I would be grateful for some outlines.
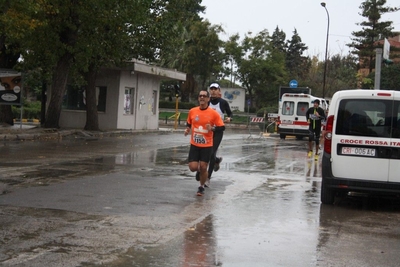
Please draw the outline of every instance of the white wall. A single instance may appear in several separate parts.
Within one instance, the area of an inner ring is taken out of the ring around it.
[[[160,81],[156,76],[143,73],[136,72],[132,75],[130,71],[121,71],[121,82],[119,86],[119,92],[120,96],[118,102],[118,120],[117,129],[132,129],[141,130],[158,129],[158,104]],[[124,95],[126,87],[135,88],[133,103],[133,114],[124,114]],[[156,96],[155,105],[155,112],[153,115],[153,91],[156,91],[155,98]]]
[[[115,129],[152,130],[158,129],[159,110],[158,108],[160,92],[160,85],[161,79],[169,79],[186,80],[186,74],[172,70],[164,69],[149,65],[135,63],[135,69],[123,70],[113,70],[107,69],[99,72],[96,82],[96,86],[107,87],[106,104],[106,111],[98,113],[99,123],[100,130]],[[62,110],[59,123],[60,127],[67,128],[84,128],[86,121],[86,111],[66,110]],[[133,108],[133,114],[125,114],[124,108],[125,92],[126,88],[134,89],[132,102]]]
[[[120,82],[116,90],[119,96],[115,104],[116,105],[114,108],[117,114],[116,119],[116,124],[115,128],[120,129],[135,129],[135,117],[136,99],[136,95],[133,95],[133,97],[131,105],[133,105],[133,114],[124,114],[124,106],[125,88],[134,88],[134,92],[138,91],[137,90],[137,74],[131,74],[131,71],[121,71],[120,75]]]
[[[143,130],[158,129],[158,120],[159,116],[158,107],[158,100],[160,92],[160,80],[156,77],[152,75],[141,73],[139,73],[138,76],[139,77],[138,82],[137,109],[137,114],[136,129]],[[153,112],[153,105],[155,106],[154,113]],[[156,98],[154,102],[154,97]]]
[[[108,129],[117,129],[117,117],[118,119],[117,106],[118,100],[120,97],[118,90],[115,89],[119,87],[120,81],[120,70],[102,70],[97,77],[96,84],[98,86],[107,86],[107,93],[106,108],[105,112],[98,112],[99,124],[99,128],[103,130]]]
[[[110,129],[117,129],[117,109],[118,91],[114,88],[118,88],[120,76],[118,70],[103,70],[99,72],[98,77],[96,81],[96,86],[103,86],[107,87],[107,93],[106,108],[105,112],[98,112],[99,128],[103,130]],[[86,123],[86,110],[66,110],[62,109],[59,122],[60,127],[65,128],[74,128],[83,129]]]

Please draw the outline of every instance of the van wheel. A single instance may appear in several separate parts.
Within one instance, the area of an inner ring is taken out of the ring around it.
[[[303,138],[303,136],[296,136],[297,141],[298,140],[302,140]]]
[[[324,179],[322,179],[321,188],[321,201],[323,204],[327,204],[331,205],[334,203],[335,195],[335,191],[331,188],[327,187],[324,181]]]
[[[284,139],[283,140],[286,138],[286,135],[284,134],[280,134],[280,139]]]

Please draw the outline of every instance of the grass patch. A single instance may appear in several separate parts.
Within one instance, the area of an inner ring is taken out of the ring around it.
[[[174,120],[174,118],[170,118],[174,115],[175,115],[175,112],[161,112],[160,111],[159,116],[160,121],[161,119],[165,120],[165,118],[168,118],[170,120]],[[189,114],[182,112],[180,114],[180,120],[186,121],[187,119],[187,115]]]

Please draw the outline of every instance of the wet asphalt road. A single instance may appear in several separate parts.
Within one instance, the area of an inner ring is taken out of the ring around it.
[[[0,266],[398,266],[400,259],[400,203],[398,199],[366,198],[362,196],[339,199],[334,206],[321,205],[319,200],[321,175],[320,163],[306,159],[306,142],[293,139],[280,140],[274,137],[250,138],[248,132],[231,131],[226,133],[219,152],[224,157],[220,171],[214,173],[211,186],[203,197],[196,197],[197,184],[187,167],[188,137],[184,137],[182,132],[165,132],[108,138],[71,138],[60,141],[1,143],[0,180]]]

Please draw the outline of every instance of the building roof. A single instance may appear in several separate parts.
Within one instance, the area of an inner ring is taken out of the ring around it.
[[[392,47],[400,48],[400,35],[397,35],[397,36],[389,38],[387,38],[390,45]],[[384,41],[384,40],[380,40],[375,43],[382,45],[383,47]]]
[[[163,68],[157,66],[139,62],[134,62],[134,70],[132,71],[138,72],[145,73],[158,76],[165,78],[184,81],[186,80],[186,73],[180,72],[176,70],[169,69]]]
[[[174,69],[163,68],[152,64],[149,64],[145,62],[138,60],[134,59],[128,62],[127,62],[125,66],[119,67],[106,67],[107,69],[122,70],[126,70],[131,72],[132,74],[136,72],[140,73],[144,73],[157,76],[163,79],[169,79],[182,81],[186,81],[186,73],[181,72]]]

